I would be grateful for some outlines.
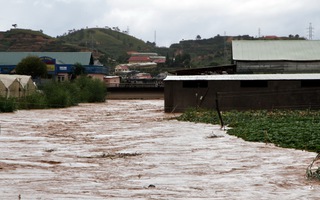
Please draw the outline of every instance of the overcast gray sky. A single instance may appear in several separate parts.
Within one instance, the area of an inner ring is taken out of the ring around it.
[[[245,35],[258,36],[260,28],[260,36],[270,35],[287,36],[290,34],[303,36],[308,38],[309,34],[308,29],[311,22],[313,29],[313,39],[320,39],[320,0],[0,0],[1,6],[0,27],[0,31],[6,31],[12,28],[12,24],[17,24],[18,28],[38,30],[42,29],[44,33],[54,37],[65,34],[71,29],[76,29],[98,27],[119,27],[123,32],[129,28],[129,34],[145,41],[155,42],[155,32],[157,46],[168,46],[173,43],[177,43],[182,40],[195,39],[198,34],[204,39],[213,37],[218,34],[223,35]]]

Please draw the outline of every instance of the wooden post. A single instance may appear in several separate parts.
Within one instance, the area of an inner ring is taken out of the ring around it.
[[[216,106],[216,110],[218,114],[219,119],[221,127],[221,130],[224,126],[224,123],[222,117],[219,106],[218,95],[218,93],[216,93],[216,101],[215,99]]]

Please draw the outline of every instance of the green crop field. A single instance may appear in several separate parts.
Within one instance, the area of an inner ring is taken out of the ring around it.
[[[242,138],[247,141],[273,143],[278,146],[286,148],[292,148],[316,152],[320,152],[320,111],[308,110],[279,110],[267,111],[249,111],[239,112],[237,111],[223,112],[222,117],[224,124],[231,128],[227,130],[227,133]],[[179,120],[206,123],[219,124],[219,119],[216,111],[208,110],[201,110],[191,109],[178,117]]]

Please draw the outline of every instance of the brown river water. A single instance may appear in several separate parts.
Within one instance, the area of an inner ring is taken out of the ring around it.
[[[316,181],[310,181],[305,178],[305,170],[317,154],[299,150],[278,148],[271,144],[247,142],[225,133],[218,125],[185,122],[181,122],[171,119],[178,114],[168,114],[163,112],[164,100],[109,100],[104,103],[94,104],[82,104],[78,106],[64,109],[32,110],[20,110],[13,113],[0,114],[0,199],[47,199],[183,199],[320,199],[320,183]]]

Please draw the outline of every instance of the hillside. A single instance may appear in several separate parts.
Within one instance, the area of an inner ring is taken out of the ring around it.
[[[44,51],[55,51],[59,52],[66,51],[68,52],[73,51],[83,51],[84,49],[78,46],[76,46],[62,42],[45,34],[40,31],[36,31],[24,29],[12,29],[5,32],[0,32],[0,51],[19,52],[26,52],[31,51],[29,52]]]
[[[191,59],[190,64],[191,62],[191,67],[196,67],[213,66],[225,64],[231,64],[231,45],[233,39],[254,39],[249,36],[240,36],[236,37],[228,36],[222,36],[218,35],[214,37],[207,39],[185,40],[181,41],[177,44],[172,44],[170,47],[174,52],[182,54],[190,54]]]
[[[232,64],[232,40],[306,40],[298,35],[293,36],[292,34],[287,37],[267,36],[266,37],[256,38],[248,35],[236,36],[222,36],[218,35],[212,38],[206,39],[185,40],[181,41],[177,44],[172,44],[169,49],[177,54],[189,54],[191,58],[190,63],[191,67],[198,68],[196,67],[212,66],[228,64]]]
[[[56,38],[48,36],[41,31],[28,30],[24,29],[14,29],[4,32],[0,32],[0,51],[18,51],[16,52],[28,51],[32,52],[39,51],[60,52],[85,51],[89,51],[93,52],[93,56],[106,66],[114,66],[120,63],[126,63],[130,56],[126,53],[130,51],[149,52],[154,52],[167,57],[171,60],[176,60],[158,69],[159,72],[176,68],[193,67],[202,67],[230,63],[231,57],[231,41],[230,37],[217,36],[213,38],[207,39],[191,40],[181,41],[177,44],[173,44],[168,48],[158,48],[152,43],[143,41],[125,33],[107,28],[91,28],[89,29],[74,30],[62,36]],[[178,58],[181,54],[186,54],[187,62]],[[179,59],[180,63],[176,63]]]
[[[89,49],[94,52],[100,54],[100,56],[104,54],[113,59],[117,59],[125,54],[129,51],[141,51],[143,52],[154,51],[154,46],[127,34],[122,32],[109,29],[105,28],[94,28],[92,29],[82,29],[68,34],[64,36],[58,37],[58,40],[63,42],[84,48]]]
[[[93,28],[91,29],[83,29],[71,32],[71,33],[55,38],[48,36],[41,31],[37,31],[25,29],[12,29],[5,32],[0,32],[0,51],[19,52],[33,52],[42,51],[55,52],[92,51],[95,58],[100,60],[103,64],[111,66],[120,62],[124,62],[128,59],[127,51],[141,51],[143,52],[156,51],[156,49],[152,43],[145,43],[145,42],[127,34],[117,31],[109,29],[97,28]]]

